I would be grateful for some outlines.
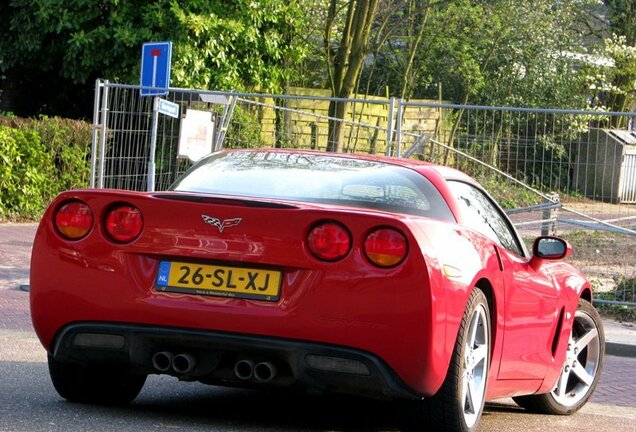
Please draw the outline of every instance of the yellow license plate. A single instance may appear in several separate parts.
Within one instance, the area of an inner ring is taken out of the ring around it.
[[[159,267],[155,283],[156,289],[160,291],[229,297],[254,299],[270,301],[277,301],[279,297],[282,273],[278,271],[250,268],[198,264],[169,261],[161,261]]]

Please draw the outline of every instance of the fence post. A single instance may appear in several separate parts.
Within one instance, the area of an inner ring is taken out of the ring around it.
[[[543,214],[543,219],[544,221],[541,226],[541,235],[544,236],[548,235],[552,236],[556,235],[556,220],[558,215],[559,207],[555,206],[544,209]],[[549,193],[544,200],[544,204],[549,205],[555,205],[560,203],[560,198],[558,193]]]
[[[318,145],[318,127],[316,122],[310,122],[309,125],[311,129],[311,148],[312,150],[316,150]]]
[[[100,126],[99,122],[100,110],[100,100],[102,84],[100,78],[95,81],[94,109],[93,116],[92,142],[91,151],[91,159],[89,188],[95,188],[95,182],[97,163],[97,157],[98,141],[99,137],[98,133]]]
[[[101,124],[99,154],[98,188],[103,190],[104,186],[105,158],[107,133],[108,117],[108,100],[109,86],[108,88],[109,80],[104,80],[103,85],[102,98],[101,103],[102,107],[101,118]]]
[[[398,106],[397,117],[396,134],[396,138],[395,142],[396,146],[396,151],[394,152],[394,156],[400,157],[401,155],[402,128],[403,119],[404,101],[403,99],[399,99]]]
[[[391,97],[389,103],[387,121],[387,134],[385,154],[386,156],[390,156],[392,151],[393,141],[393,120],[395,105],[396,97]]]
[[[147,191],[152,192],[155,188],[155,159],[157,139],[158,119],[158,111],[159,97],[155,96],[153,100],[153,109],[151,129],[151,139],[148,166]]]

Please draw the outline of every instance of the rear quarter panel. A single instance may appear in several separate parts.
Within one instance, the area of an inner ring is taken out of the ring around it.
[[[454,224],[435,224],[420,222],[418,226],[422,239],[420,245],[430,269],[433,339],[435,342],[429,357],[430,364],[435,370],[435,375],[445,377],[456,342],[460,325],[471,291],[477,287],[485,291],[491,301],[489,305],[491,310],[493,346],[491,356],[490,378],[493,383],[500,362],[503,336],[505,300],[502,275],[496,249],[491,241],[473,231]]]

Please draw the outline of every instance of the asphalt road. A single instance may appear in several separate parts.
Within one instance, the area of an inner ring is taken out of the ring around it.
[[[119,408],[74,404],[66,402],[57,395],[49,379],[45,353],[32,331],[13,329],[17,321],[23,327],[24,314],[8,315],[4,314],[0,316],[0,397],[0,432],[77,431],[211,431],[401,431],[403,413],[397,404],[344,397],[314,397],[221,388],[182,382],[168,376],[150,376],[139,397],[129,407]],[[593,401],[574,416],[564,417],[527,414],[509,399],[487,404],[479,430],[482,432],[575,431],[636,432],[636,405],[633,394],[621,399],[620,386],[629,381],[636,367],[636,358],[607,356],[605,372]],[[625,392],[633,392],[633,386],[625,386]]]

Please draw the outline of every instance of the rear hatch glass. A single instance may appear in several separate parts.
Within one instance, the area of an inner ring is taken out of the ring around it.
[[[172,186],[170,190],[200,193],[274,199],[303,202],[332,204],[423,216],[450,221],[454,220],[446,203],[438,191],[426,177],[410,169],[377,161],[347,158],[320,154],[292,153],[273,151],[228,151],[214,154],[200,161]]]

